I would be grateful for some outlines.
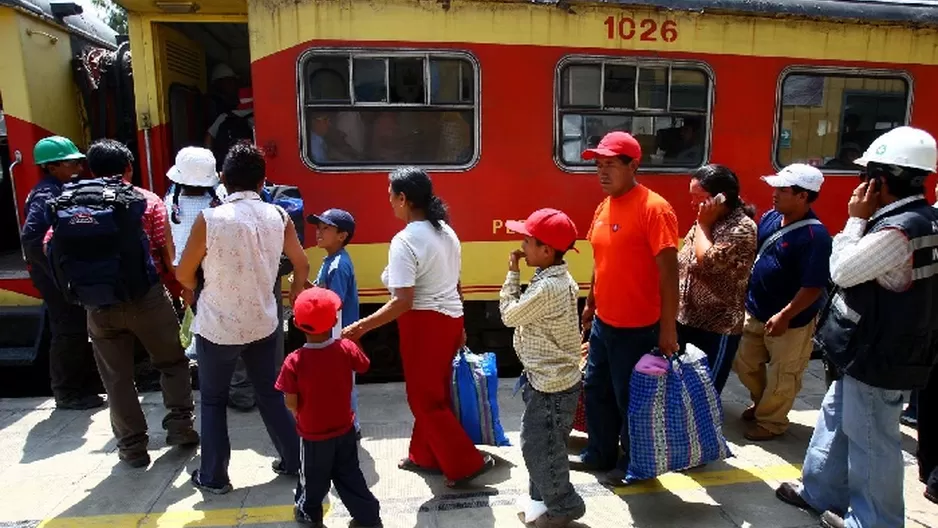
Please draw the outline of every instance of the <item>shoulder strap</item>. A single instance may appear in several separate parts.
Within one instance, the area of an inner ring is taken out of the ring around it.
[[[801,227],[812,225],[824,225],[818,219],[813,218],[809,219],[804,219],[784,227],[773,234],[765,240],[759,249],[753,264],[754,267],[755,264],[768,248],[772,246],[777,241],[786,234],[795,230]]]

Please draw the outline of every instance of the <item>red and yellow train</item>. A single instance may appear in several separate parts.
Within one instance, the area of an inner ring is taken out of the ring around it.
[[[299,186],[311,212],[338,206],[354,213],[358,226],[351,251],[365,310],[387,298],[379,279],[391,236],[400,228],[387,206],[387,172],[404,163],[429,168],[438,193],[449,203],[453,224],[463,243],[463,280],[471,342],[483,349],[508,349],[511,340],[498,321],[496,300],[508,254],[519,242],[504,224],[548,205],[566,210],[585,235],[593,210],[603,197],[590,167],[578,154],[612,129],[631,131],[643,145],[641,180],[675,205],[683,230],[695,220],[686,193],[690,173],[705,163],[725,163],[740,175],[744,197],[763,211],[770,206],[770,192],[758,178],[796,160],[820,166],[828,177],[816,208],[821,219],[835,232],[846,219],[846,198],[857,182],[851,162],[878,134],[907,123],[938,133],[938,64],[938,10],[908,2],[729,2],[721,0],[623,0],[619,1],[495,0],[172,1],[120,0],[129,13],[136,108],[143,177],[158,192],[166,191],[165,173],[179,147],[201,143],[207,126],[199,106],[214,85],[209,73],[222,62],[253,88],[257,142],[267,153],[270,180]],[[575,277],[586,287],[592,266],[589,244],[579,242],[581,253],[568,259]],[[365,345],[392,347],[384,335]],[[321,254],[309,248],[314,263]]]

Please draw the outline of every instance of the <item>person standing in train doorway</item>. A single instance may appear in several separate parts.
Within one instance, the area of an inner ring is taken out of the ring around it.
[[[26,217],[21,235],[21,239],[30,278],[42,297],[48,313],[51,333],[49,352],[49,367],[52,391],[57,409],[83,410],[104,406],[104,400],[95,392],[101,385],[88,337],[85,308],[69,303],[57,287],[43,247],[43,240],[50,226],[46,216],[46,202],[62,193],[64,184],[78,177],[85,157],[68,138],[53,136],[41,140],[34,146],[34,162],[41,168],[43,175],[26,200]]]
[[[902,126],[879,136],[855,163],[866,168],[848,203],[849,218],[844,228],[834,239],[830,273],[836,287],[822,316],[815,339],[824,354],[843,375],[827,390],[804,461],[801,483],[783,483],[775,493],[781,501],[821,513],[821,525],[830,528],[902,527],[905,523],[903,483],[905,471],[899,426],[905,390],[925,388],[938,356],[938,317],[934,310],[938,300],[938,212],[925,200],[925,179],[935,171],[938,152],[935,139],[923,130]],[[930,418],[936,417],[934,395],[927,390],[920,393],[919,436],[920,478],[934,476],[938,461],[938,444]],[[938,487],[932,478],[925,494],[930,501]]]
[[[773,209],[764,214],[758,226],[758,249],[750,278],[745,305],[746,311],[742,336],[733,369],[750,393],[753,403],[742,414],[743,421],[752,422],[744,437],[752,441],[767,441],[782,435],[789,426],[788,414],[801,387],[802,376],[810,360],[816,316],[824,301],[824,293],[829,281],[829,261],[831,253],[831,238],[827,230],[813,212],[811,205],[818,197],[824,178],[820,170],[806,164],[791,164],[774,175],[762,178],[773,190]]]
[[[606,135],[596,148],[584,151],[583,158],[596,161],[600,185],[607,196],[597,208],[587,237],[594,250],[594,270],[591,289],[582,316],[583,327],[590,326],[589,353],[585,376],[585,402],[588,436],[588,445],[582,453],[571,460],[571,468],[593,471],[607,471],[606,484],[621,487],[629,462],[629,433],[628,426],[629,384],[632,371],[640,358],[656,347],[668,357],[679,350],[676,322],[678,306],[678,275],[677,252],[679,238],[677,218],[672,206],[663,198],[635,180],[642,154],[640,144],[627,132],[615,131]],[[619,456],[620,444],[624,455]]]

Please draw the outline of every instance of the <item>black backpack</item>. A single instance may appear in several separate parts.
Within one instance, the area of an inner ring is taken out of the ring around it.
[[[46,207],[47,220],[52,225],[53,235],[48,246],[48,257],[56,284],[68,301],[89,308],[98,308],[136,300],[145,295],[159,280],[150,252],[149,239],[143,229],[142,219],[147,207],[145,196],[119,177],[85,180],[66,184],[61,195],[47,202]]]
[[[305,248],[305,227],[304,204],[301,192],[297,186],[287,185],[266,184],[262,190],[261,196],[264,201],[280,206],[290,217],[294,224],[300,242]],[[283,276],[292,272],[293,268],[292,264],[286,256],[282,255],[278,275]]]
[[[247,117],[242,117],[230,111],[225,113],[226,117],[221,123],[212,143],[212,150],[216,160],[218,170],[221,170],[222,165],[228,152],[233,145],[241,141],[253,141],[254,137],[254,131]]]

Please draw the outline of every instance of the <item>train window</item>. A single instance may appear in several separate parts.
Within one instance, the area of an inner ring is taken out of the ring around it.
[[[825,71],[809,70],[784,73],[780,80],[780,104],[775,149],[775,161],[779,167],[793,163],[805,163],[817,166],[825,171],[859,171],[853,161],[860,156],[876,137],[896,127],[907,123],[910,98],[910,83],[906,77],[896,72],[862,72],[835,70]]]
[[[609,131],[622,130],[633,134],[643,147],[642,168],[685,171],[702,165],[707,158],[709,117],[712,77],[708,70],[698,63],[674,62],[670,63],[594,58],[568,58],[560,63],[558,74],[557,141],[557,160],[567,170],[588,170],[592,163],[581,159],[582,150],[593,147]]]
[[[314,50],[300,60],[301,96],[305,105],[301,117],[303,136],[303,155],[310,164],[320,170],[345,170],[384,169],[405,163],[444,169],[466,168],[474,162],[478,153],[478,109],[477,105],[478,69],[475,62],[468,54],[457,52],[393,52],[370,50]]]

